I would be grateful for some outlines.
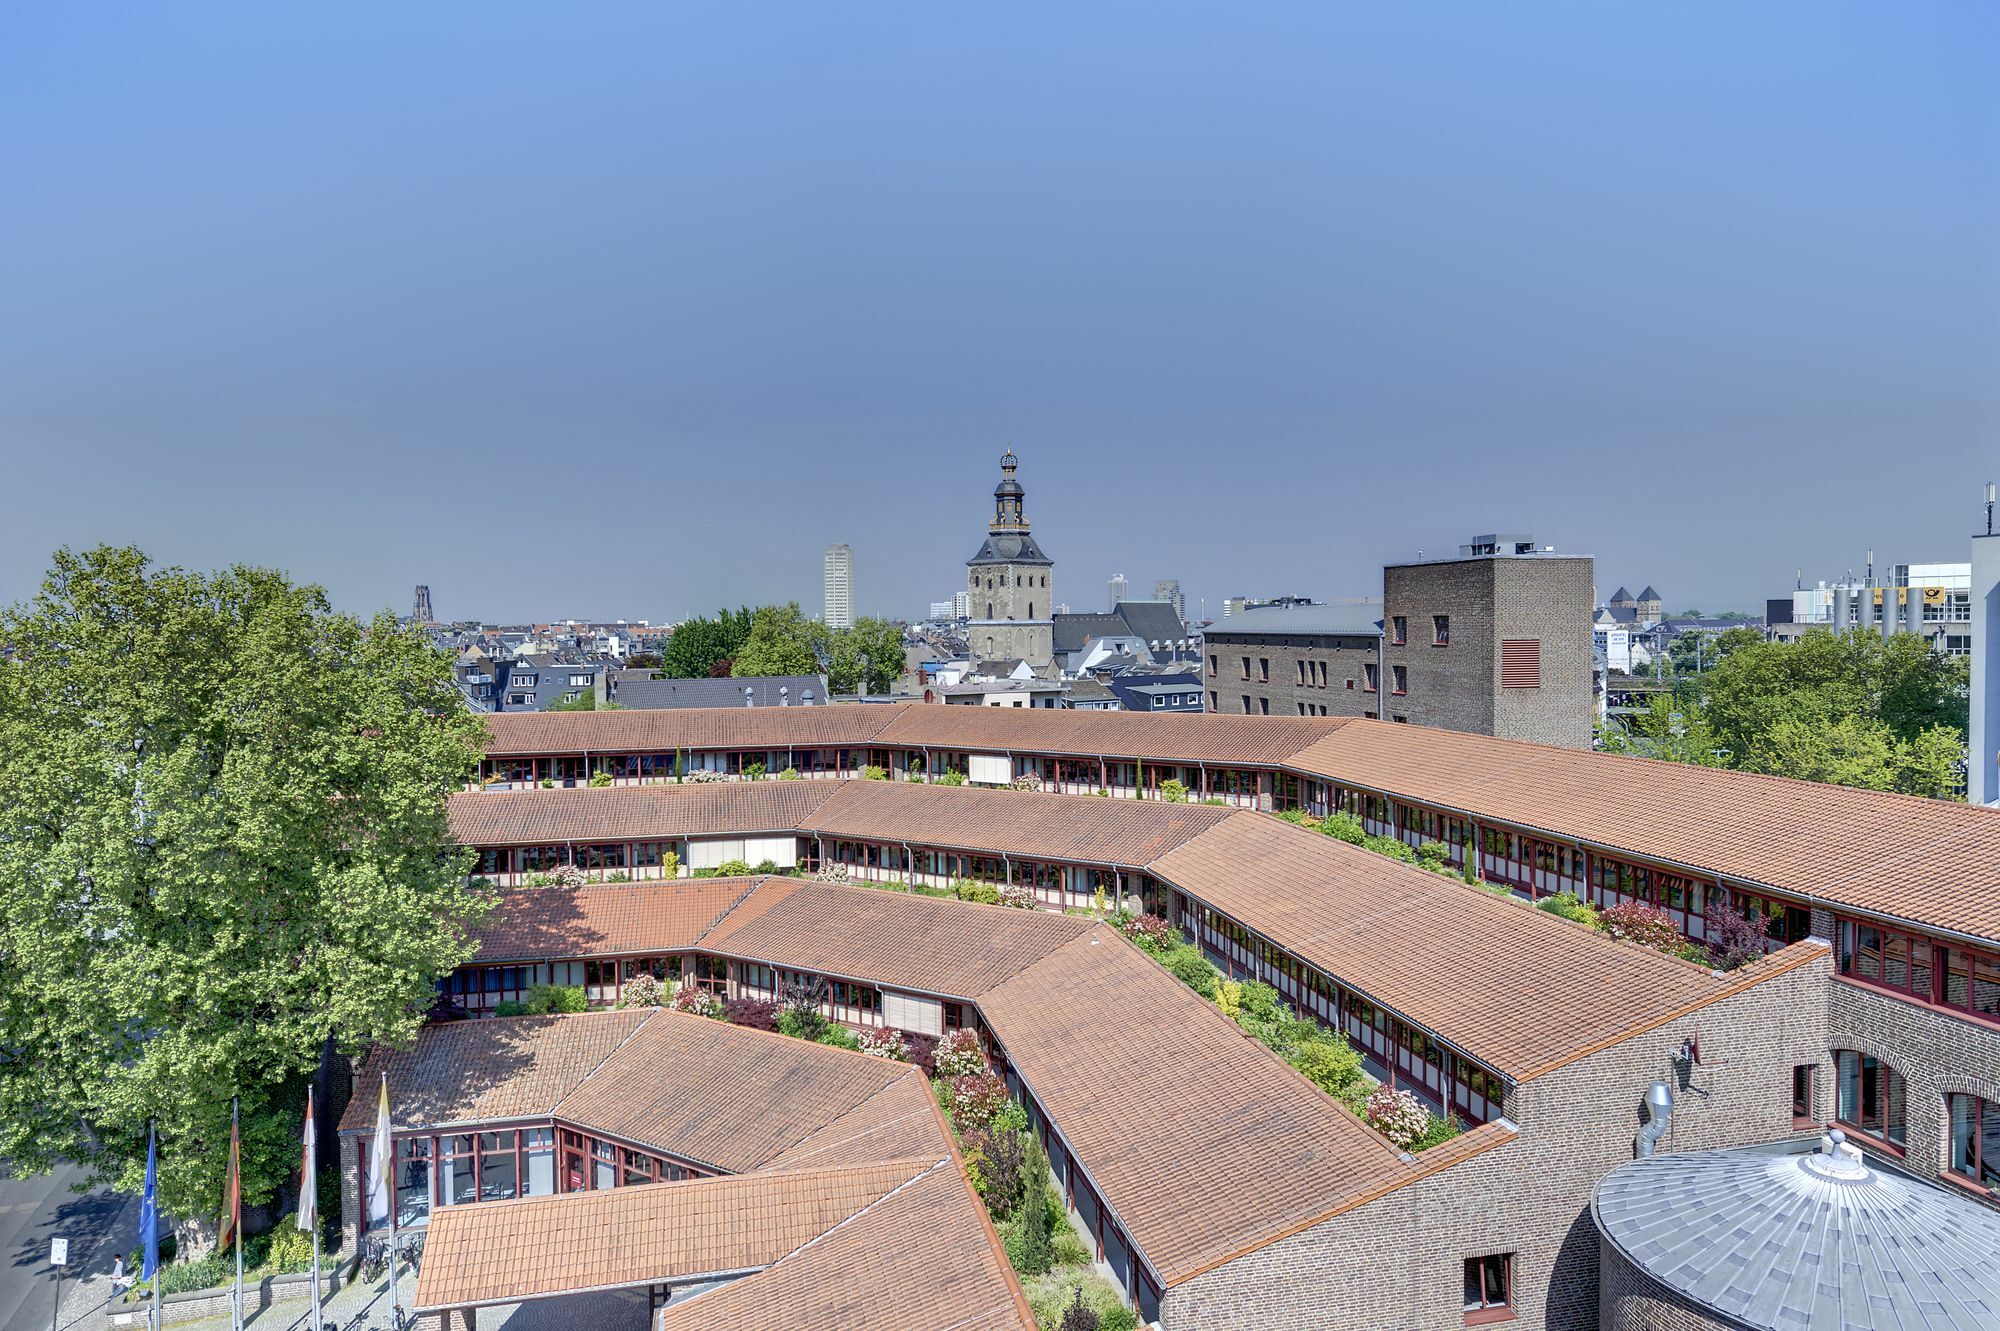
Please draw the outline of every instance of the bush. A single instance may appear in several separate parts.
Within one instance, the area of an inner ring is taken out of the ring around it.
[[[713,783],[727,780],[724,773],[706,769],[696,769],[686,773],[683,779],[684,783],[701,784]]]
[[[767,770],[766,764],[762,762],[754,762],[743,765],[742,776],[748,780],[762,780],[766,776]]]
[[[861,1052],[894,1061],[908,1061],[901,1032],[892,1027],[869,1028],[860,1035],[858,1046]]]
[[[1094,1272],[1060,1268],[1086,1264],[1058,1263],[1059,1268],[1046,1275],[1024,1279],[1021,1283],[1037,1325],[1048,1331],[1066,1331],[1064,1319],[1080,1293],[1083,1306],[1097,1316],[1096,1331],[1136,1331],[1138,1320],[1135,1311],[1123,1303],[1120,1292],[1108,1281]]]
[[[673,878],[679,876],[680,865],[677,852],[667,850],[661,852],[661,860],[658,870],[659,876],[663,878]]]
[[[902,1033],[906,1061],[917,1067],[928,1077],[936,1075],[934,1056],[938,1041],[932,1036],[916,1032],[904,1031]]]
[[[1366,849],[1393,859],[1410,864],[1417,864],[1417,854],[1409,845],[1398,838],[1385,836],[1368,836],[1362,843]]]
[[[591,777],[588,784],[593,788],[606,788],[612,786],[613,778],[609,773],[600,771]]]
[[[861,770],[862,779],[879,781],[888,779],[888,773],[883,767],[871,764],[864,766]]]
[[[1052,1266],[1050,1179],[1047,1161],[1039,1141],[1030,1135],[1021,1167],[1022,1185],[1018,1214],[1013,1222],[1016,1232],[1015,1240],[1007,1244],[1009,1260],[1022,1275],[1045,1274]]]
[[[818,1040],[825,1032],[830,1023],[823,1010],[827,997],[826,982],[818,977],[806,977],[788,984],[784,990],[778,1028],[782,1033],[805,1040]]]
[[[1598,912],[1596,908],[1570,892],[1565,891],[1542,899],[1536,903],[1537,908],[1563,918],[1595,928],[1598,924]]]
[[[529,1009],[525,1003],[512,1000],[507,1000],[499,1003],[493,1008],[493,1015],[497,1017],[509,1017],[529,1015]]]
[[[1272,1020],[1284,1014],[1285,1008],[1279,991],[1269,984],[1259,981],[1254,981],[1242,986],[1241,1007],[1244,1014],[1258,1020]]]
[[[580,1013],[586,1011],[588,1005],[584,989],[579,986],[564,986],[537,984],[530,989],[526,1002],[528,1013],[536,1015]]]
[[[616,870],[605,873],[600,881],[604,883],[624,883],[632,881],[631,873],[625,870]]]
[[[997,1119],[992,1127],[973,1130],[965,1135],[964,1146],[968,1176],[981,1196],[990,1214],[997,1220],[1013,1215],[1020,1200],[1024,1181],[1024,1164],[1027,1158],[1027,1135],[1010,1127],[1000,1126]]]
[[[663,996],[661,982],[649,973],[640,972],[624,980],[621,986],[620,1007],[659,1007]]]
[[[802,779],[801,775],[794,767],[787,767],[779,773],[777,779],[781,781],[793,781]]]
[[[1363,1114],[1365,1121],[1398,1147],[1409,1148],[1431,1130],[1431,1115],[1411,1092],[1383,1085],[1371,1092],[1364,1103]]]
[[[1441,1117],[1431,1116],[1428,1127],[1424,1133],[1411,1143],[1408,1149],[1414,1152],[1421,1151],[1455,1137],[1464,1131],[1464,1125],[1454,1114]]]
[[[1039,908],[1039,904],[1030,889],[1021,885],[1009,883],[1001,885],[998,889],[997,898],[998,904],[1012,908],[1033,910]]]
[[[762,875],[777,874],[780,870],[780,866],[773,860],[767,858],[756,865],[754,869],[755,873]]]
[[[1223,979],[1218,982],[1214,999],[1217,1006],[1224,1015],[1232,1020],[1236,1019],[1241,1008],[1244,988],[1242,982],[1231,979]]]
[[[718,876],[727,877],[749,876],[752,872],[752,867],[748,862],[741,859],[732,859],[721,862],[717,867],[716,872]]]
[[[1162,960],[1167,970],[1202,996],[1212,1001],[1217,997],[1221,973],[1201,952],[1196,945],[1182,944],[1169,952]]]
[[[998,904],[1000,897],[1000,890],[996,885],[982,881],[962,878],[955,881],[952,888],[952,894],[960,900],[985,904]]]
[[[1278,812],[1275,816],[1281,820],[1300,826],[1310,826],[1316,821],[1308,810],[1296,807]]]
[[[1600,911],[1597,927],[1618,941],[1628,941],[1671,955],[1680,949],[1686,941],[1672,915],[1662,908],[1643,902],[1634,901],[1613,906]]]
[[[729,1023],[751,1029],[775,1032],[778,1028],[780,1006],[776,1001],[739,997],[726,1000],[723,1005],[723,1016]]]
[[[947,786],[962,786],[966,784],[966,774],[957,770],[948,770],[933,779],[935,784]]]
[[[281,1273],[310,1271],[312,1265],[312,1242],[310,1234],[297,1228],[297,1216],[294,1212],[281,1218],[270,1234],[265,1263],[271,1270]]]
[[[1353,815],[1343,811],[1335,811],[1319,822],[1319,829],[1323,834],[1351,844],[1362,845],[1367,841],[1368,835],[1362,822]]]
[[[1362,1056],[1344,1038],[1330,1034],[1298,1043],[1289,1061],[1293,1067],[1327,1094],[1344,1101],[1350,1100],[1362,1082],[1364,1074]]]
[[[1177,931],[1162,916],[1143,914],[1117,922],[1120,929],[1134,944],[1155,957],[1163,957],[1182,942]]]
[[[1052,1235],[1052,1262],[1056,1267],[1089,1265],[1093,1260],[1090,1249],[1070,1225],[1065,1224]]]
[[[1434,840],[1427,840],[1416,847],[1415,858],[1420,867],[1432,872],[1447,874],[1456,873],[1455,869],[1450,862],[1451,848],[1447,843]]]
[[[1177,779],[1169,778],[1161,783],[1159,788],[1161,801],[1175,803],[1187,803],[1188,793],[1187,785]]]
[[[1707,920],[1707,958],[1718,969],[1731,970],[1763,957],[1768,943],[1768,920],[1760,910],[1742,914],[1718,893],[1712,898]]]
[[[669,1005],[674,1011],[721,1020],[725,1015],[723,1002],[712,991],[683,982]]]
[[[830,1022],[814,1042],[828,1046],[857,1052],[860,1048],[859,1037],[846,1026]]]
[[[1011,1099],[1005,1080],[989,1071],[976,1074],[949,1078],[951,1120],[963,1131],[988,1126]]]
[[[985,1073],[989,1064],[976,1032],[962,1028],[947,1032],[934,1046],[932,1057],[935,1075],[947,1078]]]
[[[1014,791],[1028,792],[1038,791],[1041,786],[1041,779],[1032,773],[1024,773],[1013,778],[1008,787]]]

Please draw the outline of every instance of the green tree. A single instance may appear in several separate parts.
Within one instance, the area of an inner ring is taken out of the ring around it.
[[[830,636],[825,626],[806,617],[796,602],[781,606],[763,606],[754,611],[748,636],[736,654],[732,674],[737,677],[820,674],[830,655]]]
[[[1715,768],[1726,764],[1720,740],[1710,723],[1706,710],[1697,703],[1683,702],[1672,696],[1655,694],[1650,700],[1647,711],[1631,719],[1628,729],[1608,728],[1603,737],[1603,746],[1607,751],[1633,754]]]
[[[1877,790],[1895,789],[1898,768],[1897,742],[1887,727],[1869,717],[1850,715],[1830,718],[1798,715],[1779,717],[1757,737],[1739,761],[1743,770]]]
[[[729,675],[730,663],[749,635],[753,613],[745,606],[736,611],[720,610],[714,619],[691,619],[676,626],[661,651],[662,667],[668,675],[678,678],[705,678]]]
[[[1884,644],[1872,682],[1878,717],[1899,740],[1908,742],[1937,727],[1951,727],[1963,734],[1969,727],[1969,657],[1942,655],[1916,634],[1896,633]]]
[[[1914,739],[1902,745],[1899,752],[1896,788],[1903,793],[1934,798],[1958,798],[1965,779],[1964,767],[1966,752],[1963,732],[1948,726],[1933,726],[1923,731]]]
[[[852,627],[837,636],[838,641],[845,644],[858,669],[858,681],[871,693],[887,693],[893,689],[905,666],[905,654],[902,625],[877,617],[862,617]],[[852,691],[836,686],[836,691]]]
[[[434,996],[433,982],[473,954],[469,932],[491,900],[466,885],[472,857],[451,839],[445,798],[474,772],[484,724],[460,704],[448,657],[383,613],[368,624],[331,610],[323,590],[242,565],[211,575],[153,568],[136,548],[59,551],[36,599],[0,614],[0,819],[0,1153],[23,1171],[44,1171],[64,1157],[86,1164],[94,1178],[137,1189],[150,1122],[158,1122],[162,1210],[201,1222],[221,1206],[232,1094],[242,1096],[244,1201],[268,1201],[294,1171],[304,1085],[327,1043],[347,1051],[411,1040]]]

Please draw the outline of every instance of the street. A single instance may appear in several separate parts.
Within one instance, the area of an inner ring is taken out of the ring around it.
[[[25,1179],[0,1166],[0,1331],[48,1331],[56,1292],[48,1261],[51,1237],[62,1236],[70,1240],[69,1264],[64,1273],[65,1303],[75,1280],[88,1272],[107,1270],[120,1245],[136,1244],[135,1212],[120,1197],[103,1188],[79,1195],[70,1189],[85,1176],[82,1168],[67,1164],[50,1174]],[[123,1220],[125,1232],[110,1235]]]

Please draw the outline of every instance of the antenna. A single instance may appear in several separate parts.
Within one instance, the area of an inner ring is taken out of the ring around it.
[[[1996,496],[1996,484],[1990,480],[1986,485],[1986,535],[1990,537],[1994,534],[1993,529],[1993,521]]]

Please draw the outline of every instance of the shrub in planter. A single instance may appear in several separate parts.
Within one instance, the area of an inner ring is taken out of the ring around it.
[[[792,781],[802,779],[801,774],[794,768],[788,767],[780,772],[777,779],[783,781]]]
[[[1050,1182],[1047,1161],[1038,1140],[1029,1135],[1021,1167],[1022,1185],[1017,1213],[1010,1223],[1011,1232],[1004,1241],[1010,1261],[1021,1275],[1045,1274],[1052,1265]]]
[[[615,870],[605,874],[600,881],[604,883],[624,883],[632,881],[630,872],[623,870]]]
[[[1100,1320],[1095,1310],[1084,1303],[1081,1288],[1074,1290],[1071,1304],[1064,1310],[1056,1331],[1101,1331]]]
[[[1230,979],[1223,979],[1218,982],[1214,998],[1217,1006],[1224,1015],[1235,1020],[1241,1008],[1244,988],[1242,982]]]
[[[526,1000],[528,1013],[536,1015],[580,1013],[586,1011],[588,1004],[584,989],[579,986],[563,986],[540,984],[531,987]]]
[[[778,1029],[783,1033],[800,1039],[817,1040],[824,1034],[830,1023],[823,1010],[827,997],[826,983],[817,977],[806,977],[788,984],[784,990]]]
[[[1063,1268],[1082,1264],[1058,1263],[1058,1268],[1047,1275],[1023,1279],[1021,1283],[1038,1326],[1048,1331],[1065,1331],[1064,1317],[1080,1293],[1083,1307],[1097,1315],[1096,1331],[1137,1331],[1137,1314],[1124,1304],[1119,1291],[1108,1281],[1094,1272]]]
[[[956,770],[948,770],[933,779],[933,783],[946,786],[965,786],[967,778],[964,772]]]
[[[526,1003],[510,1000],[499,1002],[493,1009],[493,1015],[497,1017],[510,1017],[530,1014]]]
[[[1259,981],[1252,981],[1243,986],[1241,998],[1241,1008],[1244,1015],[1254,1019],[1266,1021],[1273,1020],[1284,1014],[1285,1008],[1279,991],[1269,984]]]
[[[1184,944],[1171,950],[1163,959],[1166,968],[1179,979],[1204,997],[1213,1001],[1217,996],[1221,973],[1201,952],[1199,948],[1191,944]]]
[[[1428,1127],[1425,1132],[1407,1147],[1413,1151],[1422,1151],[1458,1135],[1464,1131],[1464,1125],[1454,1114],[1442,1117],[1432,1116]]]
[[[1419,866],[1431,872],[1444,873],[1452,873],[1456,872],[1450,862],[1451,848],[1446,842],[1430,840],[1422,843],[1416,848],[1415,857]]]
[[[918,1068],[927,1076],[936,1076],[934,1055],[937,1044],[936,1038],[925,1034],[905,1031],[903,1035],[906,1060]]]
[[[888,780],[888,773],[885,768],[873,764],[864,766],[861,770],[862,779],[873,780]]]
[[[1407,844],[1397,837],[1377,836],[1368,836],[1363,843],[1364,847],[1374,852],[1405,863],[1417,864],[1417,853]]]
[[[1159,788],[1161,801],[1173,803],[1187,803],[1188,793],[1187,785],[1177,779],[1169,778],[1161,783]]]
[[[1599,915],[1596,908],[1570,892],[1565,891],[1542,899],[1536,903],[1537,908],[1564,918],[1597,928]]]
[[[1311,825],[1317,821],[1310,812],[1302,808],[1292,808],[1280,811],[1275,816],[1279,819],[1296,825],[1305,826]]]
[[[640,972],[623,981],[621,986],[620,1007],[660,1007],[663,998],[662,987],[658,979],[648,973]]]
[[[1397,1146],[1407,1148],[1424,1136],[1431,1129],[1431,1115],[1411,1092],[1383,1085],[1372,1091],[1364,1102],[1363,1119]]]
[[[746,780],[761,780],[766,776],[767,770],[766,764],[762,762],[743,764],[742,775]]]
[[[836,861],[823,864],[821,868],[813,874],[813,880],[818,881],[844,884],[851,881],[848,866]]]
[[[591,777],[588,784],[593,788],[607,788],[613,784],[613,778],[609,773],[600,771]]]
[[[978,880],[961,878],[953,883],[953,894],[960,900],[984,904],[997,904],[1000,900],[1000,889],[994,884]]]
[[[1727,900],[1715,899],[1710,906],[1707,919],[1708,959],[1717,969],[1732,970],[1764,956],[1768,942],[1768,919],[1761,911],[1739,913]]]
[[[952,1121],[962,1130],[988,1126],[1011,1098],[1005,1080],[989,1071],[976,1074],[952,1077],[949,1082]]]
[[[1156,957],[1161,957],[1181,942],[1178,933],[1163,917],[1143,913],[1118,925],[1128,938],[1143,950]]]
[[[1029,792],[1036,791],[1041,788],[1041,779],[1033,774],[1024,773],[1009,781],[1009,788],[1016,791]]]
[[[777,1031],[781,1005],[774,1001],[749,998],[732,998],[724,1002],[724,1017],[729,1023],[752,1029],[767,1031]]]
[[[1672,915],[1662,908],[1642,902],[1628,902],[1603,909],[1599,914],[1597,927],[1615,939],[1633,942],[1667,954],[1675,953],[1686,941]]]
[[[676,992],[669,1006],[676,1011],[720,1020],[725,1015],[723,1002],[712,991],[684,983]]]
[[[555,781],[551,778],[542,778],[539,784],[541,788],[555,788]]]
[[[748,876],[753,872],[752,867],[748,862],[740,859],[731,859],[721,862],[717,867],[717,875],[725,877]]]
[[[1294,1068],[1328,1094],[1342,1100],[1348,1100],[1360,1085],[1363,1075],[1363,1063],[1360,1053],[1341,1037],[1329,1035],[1299,1043],[1288,1060]]]
[[[780,866],[773,860],[768,858],[755,865],[754,873],[765,875],[774,874],[780,872]]]
[[[882,1027],[869,1029],[860,1034],[858,1046],[861,1052],[894,1061],[907,1061],[907,1054],[901,1032],[894,1028]]]
[[[997,890],[997,901],[1000,905],[1020,909],[1037,909],[1039,905],[1031,890],[1022,885],[1009,883],[1000,885]]]
[[[687,773],[683,779],[686,783],[701,784],[719,782],[727,779],[723,773],[705,769],[697,769]]]
[[[816,1039],[816,1043],[832,1047],[853,1051],[859,1051],[859,1040],[855,1032],[846,1026],[835,1023],[829,1023]]]
[[[985,1129],[975,1129],[965,1135],[964,1144],[968,1174],[990,1213],[997,1220],[1014,1214],[1022,1193],[1027,1140],[1025,1133],[996,1125]]]
[[[1353,844],[1360,845],[1366,842],[1368,835],[1362,822],[1352,814],[1342,811],[1335,811],[1319,822],[1319,830],[1326,835]]]
[[[977,1034],[963,1028],[949,1031],[936,1042],[932,1055],[936,1075],[947,1078],[984,1073],[989,1065]]]
[[[1089,1248],[1071,1226],[1065,1224],[1052,1235],[1052,1262],[1056,1267],[1088,1265],[1093,1259]]]

